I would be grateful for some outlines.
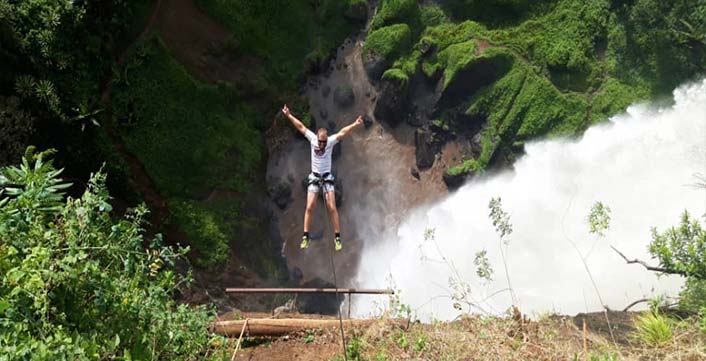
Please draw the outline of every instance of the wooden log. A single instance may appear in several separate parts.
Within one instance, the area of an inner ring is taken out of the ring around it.
[[[335,327],[339,327],[339,319],[247,319],[246,333],[250,336],[279,336],[306,330],[311,329]],[[244,327],[246,320],[235,320],[231,321],[222,321],[214,322],[210,327],[211,332],[227,337],[232,336],[237,336]],[[374,320],[343,320],[343,327],[360,326],[368,325],[376,321]]]

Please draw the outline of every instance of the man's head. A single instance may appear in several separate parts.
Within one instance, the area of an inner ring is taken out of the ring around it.
[[[321,146],[322,142],[324,146],[325,145],[327,141],[328,136],[327,134],[327,130],[324,128],[319,128],[317,132],[317,135],[318,141]]]

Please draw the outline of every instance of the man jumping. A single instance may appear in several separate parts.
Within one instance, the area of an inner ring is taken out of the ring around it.
[[[353,123],[343,128],[337,133],[329,137],[325,128],[319,128],[316,135],[299,120],[290,113],[288,108],[285,104],[281,111],[300,132],[309,140],[311,148],[311,172],[308,177],[307,199],[302,240],[299,248],[308,248],[310,242],[309,229],[317,195],[322,190],[335,234],[334,242],[336,251],[340,251],[343,247],[340,235],[339,218],[335,200],[334,179],[331,170],[333,147],[341,140],[349,134],[351,130],[363,124],[363,117],[359,115]]]

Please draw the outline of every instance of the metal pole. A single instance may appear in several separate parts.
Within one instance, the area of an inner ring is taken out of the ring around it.
[[[394,294],[394,290],[384,289],[370,289],[334,288],[226,288],[225,293],[325,293],[335,293],[362,294]]]

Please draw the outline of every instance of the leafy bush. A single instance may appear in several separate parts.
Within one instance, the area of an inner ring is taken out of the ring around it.
[[[143,221],[147,212],[144,206],[131,210],[121,220],[111,217],[110,198],[105,187],[105,175],[98,173],[91,177],[85,192],[80,198],[63,199],[62,190],[69,186],[58,179],[60,172],[45,160],[47,153],[33,154],[29,151],[20,167],[5,167],[0,170],[0,188],[3,193],[0,203],[0,355],[9,359],[79,360],[98,359],[125,359],[198,360],[208,358],[210,338],[206,330],[215,313],[207,308],[177,305],[173,299],[177,284],[190,281],[190,276],[181,276],[173,271],[174,262],[185,254],[185,249],[174,250],[161,245],[161,236],[147,240],[143,235]]]
[[[196,260],[196,264],[202,267],[212,267],[224,263],[229,257],[229,252],[228,239],[224,233],[220,228],[218,221],[214,215],[192,202],[181,200],[174,200],[169,203],[170,215],[169,223],[175,225],[185,232],[188,237],[189,243],[197,255]]]
[[[636,330],[634,331],[633,336],[640,341],[652,346],[660,346],[672,340],[673,333],[670,321],[667,317],[655,311],[650,311],[636,317],[634,321]]]
[[[382,0],[377,13],[372,20],[369,29],[374,30],[394,24],[406,24],[416,32],[420,24],[420,8],[416,0]]]
[[[373,52],[376,54],[389,60],[396,58],[403,52],[407,50],[411,44],[411,32],[409,27],[405,24],[397,24],[374,30],[367,38],[363,50],[364,53]]]

